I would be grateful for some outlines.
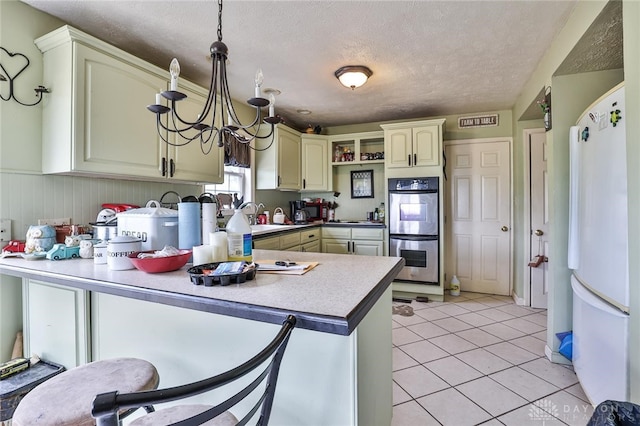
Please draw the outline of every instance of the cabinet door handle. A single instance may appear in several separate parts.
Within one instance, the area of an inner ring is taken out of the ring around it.
[[[411,166],[411,156],[409,153],[408,158],[408,166]]]
[[[306,187],[306,179],[303,179],[303,189],[307,188]]]
[[[163,177],[166,176],[167,170],[167,162],[165,157],[162,157],[161,168],[161,173]]]
[[[281,183],[281,177],[282,176],[278,175],[278,178],[277,183],[279,187]]]
[[[413,161],[414,166],[417,165],[417,154],[415,153],[413,154],[414,158],[414,163]]]
[[[173,159],[171,159],[170,162],[170,177],[173,177],[175,173],[175,163]]]

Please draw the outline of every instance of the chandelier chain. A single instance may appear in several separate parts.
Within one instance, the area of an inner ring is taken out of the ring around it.
[[[217,31],[218,41],[222,41],[222,0],[218,0],[219,11],[218,12],[218,26]]]

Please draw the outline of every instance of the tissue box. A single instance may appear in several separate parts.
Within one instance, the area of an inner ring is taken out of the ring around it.
[[[0,381],[0,421],[11,419],[16,408],[23,397],[36,386],[50,378],[66,370],[63,366],[47,361],[42,360],[27,369],[5,379]]]

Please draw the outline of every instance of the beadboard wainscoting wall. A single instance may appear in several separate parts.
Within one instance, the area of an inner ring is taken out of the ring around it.
[[[175,191],[182,197],[189,195],[199,196],[202,192],[202,187],[198,185],[159,183],[67,176],[26,174],[0,173],[0,218],[12,220],[12,238],[24,240],[29,226],[37,223],[39,219],[50,219],[70,217],[74,224],[87,224],[95,221],[103,203],[125,203],[143,206],[150,200],[159,200],[166,191]],[[166,200],[175,202],[177,197],[168,195]]]

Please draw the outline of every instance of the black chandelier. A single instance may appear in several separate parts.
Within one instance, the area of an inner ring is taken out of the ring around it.
[[[212,71],[208,96],[201,112],[195,121],[186,120],[179,115],[175,103],[188,97],[177,90],[177,84],[180,68],[178,61],[174,58],[170,64],[171,83],[170,90],[157,94],[155,104],[147,106],[148,110],[156,114],[158,132],[162,140],[169,145],[182,146],[196,140],[200,141],[202,152],[207,155],[211,150],[216,139],[218,148],[225,146],[225,140],[229,137],[256,150],[267,150],[273,142],[274,128],[281,120],[274,112],[274,106],[275,98],[272,92],[269,96],[269,100],[261,96],[261,88],[263,76],[261,69],[257,71],[255,79],[255,97],[249,99],[247,103],[256,109],[256,116],[252,123],[248,125],[241,124],[235,111],[229,90],[226,69],[226,63],[228,55],[228,48],[222,41],[222,0],[218,0],[218,23],[217,32],[218,40],[212,43],[210,48],[212,63]],[[273,138],[267,147],[259,149],[251,145],[252,140]],[[268,135],[260,135],[260,127],[263,121],[271,126]],[[268,116],[262,117],[262,108],[269,106]],[[170,140],[168,134],[175,134],[180,137],[175,142]],[[170,101],[170,107],[162,105],[162,97]],[[166,125],[161,118],[164,114],[168,114],[168,119]],[[220,99],[220,105],[216,102]]]

